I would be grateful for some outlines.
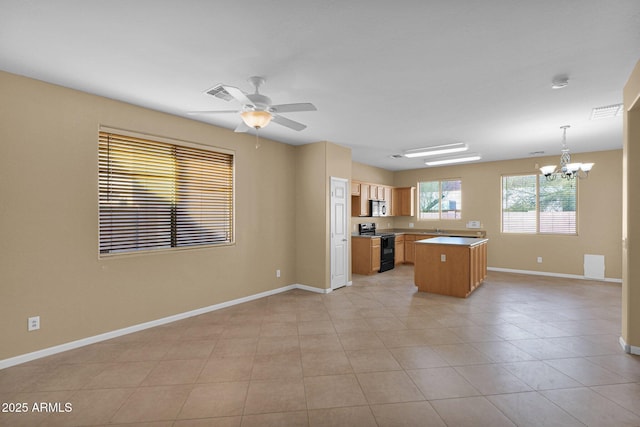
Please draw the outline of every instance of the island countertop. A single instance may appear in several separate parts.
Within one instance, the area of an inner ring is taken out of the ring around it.
[[[490,239],[484,238],[462,237],[454,237],[440,236],[442,237],[428,238],[430,239],[419,240],[414,243],[419,244],[433,244],[450,245],[465,246],[470,247],[475,246],[486,242]]]

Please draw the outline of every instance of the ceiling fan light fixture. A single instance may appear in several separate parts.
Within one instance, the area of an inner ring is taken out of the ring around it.
[[[241,113],[241,117],[246,125],[252,128],[259,129],[263,128],[269,124],[273,117],[269,112],[265,111],[246,111]]]
[[[467,144],[461,142],[457,143],[453,143],[434,146],[417,149],[409,150],[404,153],[404,156],[408,158],[422,157],[460,152],[468,150]]]

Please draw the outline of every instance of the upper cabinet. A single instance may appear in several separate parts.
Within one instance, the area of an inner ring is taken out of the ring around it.
[[[354,196],[360,196],[361,186],[360,182],[354,181],[352,181],[351,184],[351,195]]]
[[[370,185],[365,183],[357,182],[352,182],[352,216],[354,217],[369,216],[369,208],[370,190]],[[358,194],[354,194],[354,189],[357,185]]]
[[[395,216],[414,216],[415,212],[415,187],[400,187],[396,188],[393,188],[392,197],[393,201],[392,206],[392,214]]]
[[[394,198],[395,188],[390,186],[376,184],[366,183],[358,181],[352,181],[351,184],[352,206],[352,217],[370,216],[370,211],[369,200],[385,200],[387,207],[385,216],[391,216],[395,215]]]

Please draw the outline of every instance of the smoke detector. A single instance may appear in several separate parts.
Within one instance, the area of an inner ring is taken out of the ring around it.
[[[558,76],[553,79],[551,87],[553,90],[565,88],[568,85],[569,81],[568,77],[564,76]]]

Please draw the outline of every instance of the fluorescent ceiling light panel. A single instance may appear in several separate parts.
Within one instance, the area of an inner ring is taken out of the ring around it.
[[[468,146],[464,143],[456,143],[446,144],[422,148],[418,149],[410,150],[404,153],[404,156],[408,158],[422,157],[429,156],[447,154],[464,151],[468,150]]]
[[[616,117],[622,115],[623,109],[623,104],[614,104],[616,105],[611,105],[593,108],[590,120],[596,120],[600,119]]]
[[[451,164],[459,163],[468,162],[479,160],[482,158],[479,154],[470,154],[466,156],[449,158],[434,160],[429,161],[425,161],[425,165],[430,166],[435,166]]]

